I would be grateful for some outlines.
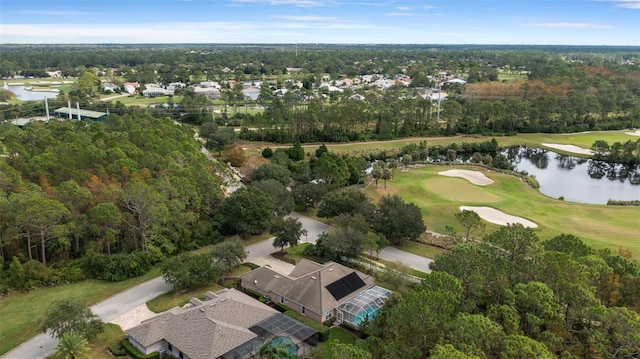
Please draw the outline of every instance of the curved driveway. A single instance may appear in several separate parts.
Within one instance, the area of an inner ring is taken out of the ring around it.
[[[165,282],[161,276],[121,292],[91,307],[91,308],[104,322],[108,322],[139,305],[171,290],[171,286]],[[2,356],[3,359],[40,359],[53,354],[57,341],[47,334],[39,334]],[[394,262],[398,261],[419,271],[430,272],[428,266],[432,260],[393,248],[387,247],[381,251],[379,257],[382,259]],[[315,243],[318,235],[327,230],[330,226],[295,212],[291,212],[290,216],[298,219],[308,232],[306,238],[301,238],[301,242]],[[248,254],[247,261],[266,256],[274,252],[273,238],[246,247]]]

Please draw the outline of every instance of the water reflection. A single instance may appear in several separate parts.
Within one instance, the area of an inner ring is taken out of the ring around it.
[[[36,91],[28,90],[28,86],[18,85],[14,85],[6,86],[5,84],[4,88],[16,94],[17,98],[23,101],[31,101],[44,100],[44,98],[54,98],[58,96],[59,90],[57,89],[53,89],[50,91]]]
[[[602,204],[606,203],[609,199],[620,200],[640,200],[640,166],[630,166],[558,154],[544,149],[524,147],[512,147],[502,153],[508,157],[515,170],[524,171],[536,177],[540,185],[540,191],[549,196],[557,198],[562,197],[568,201]]]

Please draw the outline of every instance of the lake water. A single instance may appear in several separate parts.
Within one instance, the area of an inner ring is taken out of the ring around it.
[[[26,90],[26,86],[21,85],[15,86],[9,85],[3,88],[15,93],[18,99],[25,101],[35,101],[44,100],[44,98],[56,98],[59,92],[31,91]]]
[[[516,171],[525,171],[534,176],[540,185],[540,192],[550,197],[556,198],[563,197],[566,201],[597,204],[606,204],[609,199],[618,200],[640,200],[640,167],[631,168],[621,165],[563,155],[551,151],[534,148],[522,147],[513,147],[504,152],[514,166]]]

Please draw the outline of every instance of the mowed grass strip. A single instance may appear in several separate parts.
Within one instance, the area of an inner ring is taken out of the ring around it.
[[[516,177],[480,169],[495,182],[488,186],[477,186],[464,184],[464,179],[446,177],[450,183],[449,187],[442,185],[442,176],[438,174],[445,166],[426,166],[421,168],[411,168],[408,172],[396,171],[394,181],[388,182],[386,191],[381,184],[369,186],[363,190],[372,198],[376,200],[387,194],[398,194],[406,201],[417,205],[421,210],[427,228],[442,233],[446,232],[446,225],[455,228],[459,235],[463,233],[461,225],[456,221],[454,215],[459,212],[459,206],[489,206],[511,215],[518,216],[533,221],[539,226],[535,231],[540,238],[545,240],[564,233],[576,235],[595,248],[610,248],[615,251],[619,248],[629,248],[635,258],[640,258],[640,240],[637,235],[640,231],[640,208],[632,206],[627,207],[572,203],[544,196],[537,190],[531,188]],[[498,229],[498,225],[487,223],[485,234]],[[471,169],[468,165],[459,169]]]
[[[548,134],[544,133],[522,134],[511,136],[464,136],[442,137],[416,137],[385,141],[356,142],[332,144],[326,144],[330,151],[342,153],[355,153],[384,150],[391,150],[398,149],[412,143],[417,144],[425,140],[429,146],[446,145],[453,143],[459,144],[463,142],[474,143],[489,141],[494,138],[498,141],[499,145],[505,147],[521,145],[536,147],[542,147],[540,143],[567,144],[571,144],[588,149],[596,140],[605,140],[610,144],[617,142],[636,141],[639,137],[626,134],[627,130],[618,130],[614,131],[604,131],[588,132],[565,134]],[[315,151],[321,144],[303,145],[306,152]],[[283,145],[277,145],[276,147],[288,147]],[[556,152],[563,152],[556,150],[552,150]],[[567,155],[572,153],[565,152]]]
[[[119,292],[156,277],[160,275],[159,269],[155,268],[144,276],[126,280],[121,282],[110,282],[95,280],[88,280],[67,285],[40,288],[28,293],[13,291],[8,295],[0,299],[0,356],[39,333],[42,321],[50,304],[55,301],[70,298],[77,298],[88,305],[92,305]]]

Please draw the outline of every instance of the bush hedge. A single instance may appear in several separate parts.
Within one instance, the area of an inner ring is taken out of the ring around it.
[[[127,340],[123,339],[113,344],[108,348],[110,353],[114,356],[119,357],[123,357],[127,355],[127,352],[122,343],[122,342]]]
[[[147,355],[143,354],[134,347],[133,346],[129,341],[125,339],[121,342],[128,355],[134,358],[135,359],[158,359],[159,357],[159,353],[157,352],[152,353]]]

